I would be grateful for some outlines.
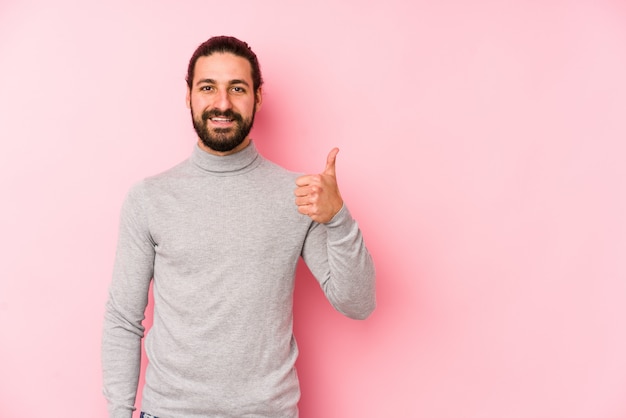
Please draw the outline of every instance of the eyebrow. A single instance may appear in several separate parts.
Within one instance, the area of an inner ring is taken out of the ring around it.
[[[229,85],[242,84],[248,87],[249,87],[249,85],[245,80],[237,79],[233,79],[228,82]],[[217,84],[217,83],[214,79],[210,79],[209,78],[205,79],[201,79],[196,82],[196,86],[204,83],[209,84]]]

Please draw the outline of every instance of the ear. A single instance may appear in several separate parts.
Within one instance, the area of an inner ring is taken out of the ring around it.
[[[263,99],[262,98],[263,94],[262,93],[262,86],[261,88],[260,86],[255,95],[255,111],[259,111],[261,107]]]
[[[186,105],[189,110],[191,107],[191,102],[190,104],[191,96],[190,98],[191,94],[190,89],[187,85],[186,101]]]

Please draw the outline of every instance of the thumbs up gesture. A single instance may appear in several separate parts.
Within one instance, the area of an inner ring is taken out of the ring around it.
[[[313,174],[301,176],[296,179],[295,200],[299,212],[308,216],[316,222],[321,223],[328,223],[342,207],[343,203],[337,184],[335,168],[336,158],[339,148],[333,148],[328,155],[325,170],[319,174]]]

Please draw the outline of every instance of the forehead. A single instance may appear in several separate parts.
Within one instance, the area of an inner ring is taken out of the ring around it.
[[[202,56],[196,61],[194,71],[194,84],[201,80],[211,79],[217,82],[228,82],[231,80],[245,80],[252,86],[252,69],[249,61],[245,58],[229,53],[215,53],[209,56]]]

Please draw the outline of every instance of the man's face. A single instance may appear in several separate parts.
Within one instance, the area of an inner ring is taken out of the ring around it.
[[[250,141],[248,136],[253,124],[255,112],[261,107],[261,90],[254,94],[250,63],[245,58],[229,53],[215,53],[209,56],[200,57],[195,64],[195,70],[191,88],[187,91],[187,104],[190,109],[194,126],[199,138],[199,145],[208,152],[221,155],[227,155],[238,151],[246,147]]]

